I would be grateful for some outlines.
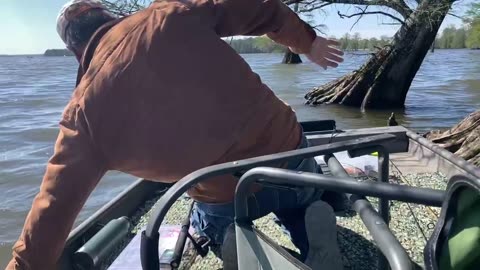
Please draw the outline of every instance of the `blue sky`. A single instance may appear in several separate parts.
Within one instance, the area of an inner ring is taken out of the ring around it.
[[[55,22],[58,11],[67,0],[0,0],[1,4],[0,13],[0,54],[37,54],[42,53],[49,48],[64,48],[62,41],[57,35]],[[339,5],[326,8],[324,12],[315,11],[314,16],[315,22],[327,25],[327,34],[339,37],[348,32],[354,33],[358,32],[364,37],[378,37],[382,35],[394,35],[397,26],[381,25],[382,22],[392,22],[384,17],[374,15],[363,18],[355,27],[351,32],[350,29],[356,19],[340,19],[337,14],[337,10],[347,13],[355,11],[350,7]],[[451,16],[449,16],[444,23],[443,27],[450,24],[461,25],[461,20]],[[462,0],[456,9],[458,14],[462,14],[463,10],[462,5],[475,0]]]

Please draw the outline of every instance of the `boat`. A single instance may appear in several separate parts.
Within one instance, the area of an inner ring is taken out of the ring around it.
[[[427,140],[417,133],[402,126],[393,126],[345,130],[338,130],[334,120],[301,122],[311,147],[292,151],[216,165],[198,170],[181,179],[174,184],[168,184],[139,179],[87,219],[71,231],[58,264],[59,269],[105,269],[114,262],[135,237],[141,240],[136,248],[138,253],[138,269],[178,269],[187,245],[203,258],[208,252],[208,239],[194,238],[188,233],[190,204],[186,207],[178,225],[180,229],[174,251],[170,255],[170,263],[162,266],[159,257],[158,246],[162,239],[158,232],[168,211],[192,185],[213,176],[228,173],[240,173],[235,200],[237,245],[239,258],[252,258],[247,260],[239,260],[239,269],[257,269],[259,264],[265,269],[309,269],[291,262],[296,260],[265,235],[255,229],[246,214],[244,192],[252,182],[262,179],[272,185],[281,186],[285,184],[313,185],[328,190],[346,193],[353,209],[360,217],[376,244],[379,260],[374,263],[377,269],[413,269],[421,267],[412,260],[389,226],[390,217],[389,203],[394,200],[436,207],[442,207],[432,235],[428,242],[431,246],[429,255],[425,246],[425,256],[430,256],[429,261],[440,260],[430,252],[447,240],[433,240],[435,233],[446,230],[442,219],[448,218],[449,189],[453,186],[452,182],[470,183],[474,187],[480,179],[480,169]],[[412,172],[423,172],[440,173],[451,180],[447,189],[432,189],[389,182],[389,163],[394,164],[397,169]],[[347,152],[350,157],[378,156],[378,181],[361,182],[351,178],[337,158],[339,152]],[[324,174],[299,173],[267,166],[272,163],[300,157],[320,157]],[[138,220],[145,212],[149,212],[148,224],[132,235],[130,223]],[[379,197],[378,212],[368,198]],[[424,264],[427,269],[439,269],[431,265]]]

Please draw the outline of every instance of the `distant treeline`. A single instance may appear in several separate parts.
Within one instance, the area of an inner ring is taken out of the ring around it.
[[[70,51],[67,49],[49,49],[45,51],[44,56],[74,56],[74,54]]]
[[[244,54],[247,53],[268,53],[283,52],[285,51],[285,47],[274,42],[267,37],[261,36],[263,37],[257,37],[241,39],[225,39],[226,42],[230,44],[230,45],[236,52]]]
[[[480,48],[480,34],[479,30],[472,27],[465,27],[457,28],[454,26],[449,26],[443,30],[443,31],[436,39],[435,44],[435,48],[440,49],[453,49],[476,48]],[[391,42],[392,38],[385,36],[380,37],[379,39],[375,38],[366,39],[362,38],[358,32],[352,35],[346,33],[340,40],[342,50],[350,51],[363,50],[371,50],[377,47],[381,47]]]
[[[256,37],[241,39],[225,39],[226,42],[229,43],[232,48],[239,53],[276,53],[285,51],[285,47],[274,42],[267,37],[261,36],[263,37]],[[366,39],[362,39],[358,33],[352,35],[348,34],[344,35],[340,40],[342,50],[372,50],[376,47],[380,47],[389,43],[391,39],[389,37],[383,36],[379,39],[375,38]]]
[[[480,45],[474,42],[473,33],[474,33],[471,29],[461,28],[455,28],[455,26],[449,26],[443,30],[443,31],[435,41],[435,48],[440,49],[451,49],[474,48],[479,48]],[[225,39],[226,42],[239,53],[263,53],[284,52],[286,47],[277,44],[265,36],[241,39]],[[371,51],[377,48],[382,47],[388,44],[392,41],[392,38],[387,36],[382,36],[379,38],[362,38],[360,34],[356,33],[352,35],[347,33],[339,39],[337,39],[340,43],[340,48],[345,51],[350,51],[367,50]]]
[[[475,48],[480,48],[480,27],[473,25],[473,26],[466,28],[465,27],[457,28],[454,26],[450,26],[444,29],[442,33],[437,38],[435,42],[435,48],[444,49],[452,49]]]
[[[371,51],[376,48],[385,46],[391,42],[391,38],[387,36],[382,36],[379,38],[361,38],[360,34],[358,33],[351,35],[347,33],[339,39],[340,44],[340,48],[345,51],[369,50]],[[336,37],[331,37],[334,38]]]
[[[435,41],[435,48],[442,49],[480,48],[480,32],[472,27],[468,28],[455,28],[455,26],[449,26],[443,30],[443,31]],[[280,53],[285,51],[285,47],[274,42],[267,37],[263,36],[261,37],[255,37],[239,39],[224,39],[233,49],[239,53],[245,54],[248,53]],[[362,38],[360,34],[358,33],[351,35],[347,33],[339,39],[341,49],[347,51],[368,50],[372,51],[376,48],[381,47],[391,42],[392,38],[387,36],[382,36],[379,38]],[[73,56],[73,53],[66,49],[49,49],[43,54],[46,56]]]

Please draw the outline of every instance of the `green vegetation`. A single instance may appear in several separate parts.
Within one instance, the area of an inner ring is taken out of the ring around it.
[[[263,37],[256,37],[241,39],[224,39],[234,49],[239,53],[280,53],[285,51],[285,47],[281,45],[275,43],[267,37],[261,36]],[[375,38],[366,39],[362,39],[358,33],[353,34],[355,35],[346,34],[339,40],[341,44],[341,48],[348,51],[365,50],[373,50],[377,47],[382,47],[390,42],[391,38],[383,36],[379,39]]]
[[[466,14],[465,23],[465,27],[457,28],[453,25],[444,29],[440,37],[436,39],[435,48],[446,49],[453,49],[472,48],[476,49],[480,48],[480,3],[472,3],[469,10]]]
[[[230,44],[233,49],[239,53],[264,53],[283,52],[285,51],[285,47],[281,45],[275,43],[267,37],[258,37],[242,39],[226,39],[225,41]]]
[[[376,48],[385,46],[391,42],[391,38],[386,36],[381,36],[380,39],[375,38],[365,39],[361,38],[360,34],[358,33],[351,35],[347,33],[339,39],[341,46],[340,44],[341,49],[346,51],[369,50],[373,50]]]
[[[467,36],[467,31],[463,27],[457,29],[455,26],[451,25],[453,26],[449,26],[443,30],[442,34],[436,39],[435,44],[435,48],[442,49],[460,49],[467,48],[466,44]]]
[[[457,28],[453,25],[445,28],[440,36],[435,40],[435,49],[453,49],[476,48],[480,48],[480,4],[474,4],[471,6],[477,6],[474,13],[469,11],[470,17],[466,21],[465,27]],[[266,37],[253,37],[253,38],[226,40],[238,53],[280,53],[285,51],[284,47],[275,43]],[[366,50],[371,51],[384,46],[390,43],[392,39],[386,35],[379,38],[362,38],[358,32],[352,35],[347,33],[339,39],[341,49],[345,51],[351,51]]]
[[[476,48],[480,48],[480,4],[473,4],[472,10],[467,14],[470,14],[469,19],[466,20],[466,24],[464,27],[458,28],[452,25],[445,28],[440,36],[435,40],[435,49],[453,49]],[[341,44],[341,49],[345,51],[370,50],[371,51],[376,48],[385,46],[391,42],[391,37],[383,36],[378,39],[377,38],[363,39],[358,32],[352,35],[347,33],[342,37],[339,40]]]
[[[480,49],[480,3],[472,3],[470,9],[467,13],[467,17],[466,22],[468,24],[467,33],[468,31],[468,36],[466,40],[466,45],[470,48],[475,48]]]
[[[285,47],[281,45],[275,43],[267,37],[261,36],[263,37],[256,37],[241,39],[224,39],[234,49],[239,53],[280,53],[285,51]],[[362,39],[358,33],[351,35],[347,33],[340,39],[341,45],[340,47],[344,50],[354,51],[359,50],[372,50],[377,47],[382,47],[390,42],[391,38],[383,36],[379,39],[375,38],[366,39]]]

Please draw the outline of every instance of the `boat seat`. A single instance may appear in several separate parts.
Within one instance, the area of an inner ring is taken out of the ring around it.
[[[251,223],[247,223],[243,224],[235,223],[235,227],[238,259],[238,270],[254,270],[258,269],[267,270],[277,269],[288,270],[311,269],[291,255],[291,254],[260,231],[254,228]]]
[[[473,179],[463,176],[455,176],[450,179],[447,187],[446,196],[442,206],[440,217],[428,242],[424,251],[425,267],[429,270],[462,270],[479,269],[480,261],[480,179]]]

